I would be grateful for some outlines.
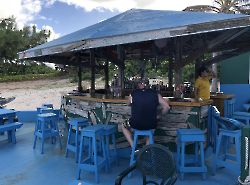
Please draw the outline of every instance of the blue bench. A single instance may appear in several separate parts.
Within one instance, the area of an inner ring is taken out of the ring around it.
[[[0,125],[0,132],[4,132],[7,131],[8,133],[8,141],[14,143],[15,145],[16,141],[15,130],[20,128],[21,126],[22,128],[23,123],[17,122],[12,122],[14,123],[3,124],[5,125]]]

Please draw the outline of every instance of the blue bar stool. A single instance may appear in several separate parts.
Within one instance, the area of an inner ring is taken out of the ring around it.
[[[130,162],[130,166],[132,166],[135,162],[136,161],[135,156],[136,147],[138,142],[138,137],[141,136],[148,136],[149,138],[149,144],[154,144],[153,133],[153,131],[151,130],[141,130],[133,129],[134,131],[134,136],[132,149],[131,153]]]
[[[177,132],[177,169],[180,173],[182,180],[184,177],[184,173],[202,173],[203,180],[204,178],[205,180],[207,169],[207,168],[205,164],[204,153],[204,147],[203,142],[204,144],[205,140],[204,132],[199,129],[178,129]],[[186,143],[190,143],[191,142],[195,144],[195,157],[189,162],[193,165],[184,166],[188,163],[185,159],[185,147]],[[199,158],[199,145],[200,147],[200,161]]]
[[[103,128],[104,130],[105,146],[105,150],[107,158],[107,164],[109,169],[111,164],[114,160],[116,163],[117,166],[118,164],[118,158],[116,144],[116,139],[115,135],[117,132],[118,128],[117,124],[97,124],[94,126],[98,127],[98,126]],[[110,140],[112,143],[112,145],[110,145]]]
[[[117,166],[118,162],[118,158],[116,144],[116,139],[115,135],[117,132],[118,128],[117,124],[105,124],[103,128],[104,128],[105,134],[105,140],[106,152],[108,163],[108,167],[110,167],[111,162],[115,161]],[[114,146],[110,146],[110,140],[112,141],[112,145]]]
[[[62,146],[59,131],[57,123],[57,118],[56,114],[52,113],[46,113],[42,114],[38,114],[37,118],[37,122],[35,128],[34,136],[36,137],[34,139],[33,150],[34,148],[35,150],[37,137],[41,138],[41,154],[45,153],[44,152],[44,140],[47,138],[52,138],[52,144],[53,142],[53,138],[59,137],[60,147],[62,150]]]
[[[81,170],[95,172],[95,177],[96,183],[98,183],[100,178],[99,175],[99,170],[104,166],[105,166],[107,170],[107,159],[105,150],[104,135],[104,130],[101,126],[91,125],[93,126],[88,126],[82,129],[81,132],[81,141],[80,146],[78,163],[77,174],[77,179],[80,179],[80,176]],[[88,150],[88,151],[83,150],[84,146],[84,140],[87,139],[89,143]],[[97,142],[100,142],[101,146],[101,151],[97,153]],[[86,156],[87,157],[83,158],[84,157],[84,153],[85,152]]]
[[[66,151],[66,157],[68,157],[68,152],[70,151],[75,153],[75,160],[77,163],[79,151],[79,136],[80,128],[85,127],[89,125],[88,120],[89,119],[83,118],[70,118],[69,121],[69,126],[67,142]],[[75,135],[74,142],[70,141],[74,138],[72,138],[73,133],[74,135],[73,130],[75,130]]]
[[[218,166],[222,166],[227,168],[229,169],[233,169],[237,168],[237,171],[240,171],[240,167],[241,159],[240,155],[241,145],[241,130],[231,130],[219,129],[219,134],[218,141],[216,147],[216,153],[213,168],[213,173],[214,175]],[[232,151],[231,147],[235,147],[235,152],[234,154],[228,151],[230,150]],[[235,141],[234,143],[230,142],[230,138],[231,138]]]

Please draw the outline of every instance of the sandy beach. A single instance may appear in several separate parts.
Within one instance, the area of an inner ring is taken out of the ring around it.
[[[51,80],[48,79],[44,80],[27,81],[17,82],[8,82],[0,83],[0,96],[7,97],[13,96],[17,98],[15,100],[7,104],[6,108],[11,108],[17,110],[36,110],[36,108],[40,106],[44,103],[52,103],[55,108],[60,108],[60,103],[62,95],[75,89],[77,89],[77,83],[70,83],[69,79],[55,79]],[[84,82],[82,83],[85,88],[89,86],[89,82]]]

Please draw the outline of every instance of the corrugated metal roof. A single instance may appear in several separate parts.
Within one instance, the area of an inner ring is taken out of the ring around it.
[[[94,45],[90,45],[89,48],[94,47],[98,47],[117,44],[117,43],[122,44],[122,40],[116,41],[112,41],[112,39],[118,36],[123,36],[124,40],[124,36],[128,36],[132,34],[137,34],[136,37],[141,33],[146,33],[148,32],[157,33],[157,31],[164,31],[167,29],[179,28],[184,27],[190,25],[195,25],[205,23],[227,20],[247,17],[249,15],[235,14],[212,13],[196,12],[172,11],[152,10],[136,9],[132,9],[125,12],[106,20],[88,27],[81,29],[77,31],[41,45],[19,53],[19,58],[31,58],[35,56],[49,55],[50,54],[63,52],[78,48],[83,44],[86,44],[86,41],[92,41],[96,39],[105,39],[102,41],[108,41],[106,40],[111,39],[108,43],[102,44],[95,43]],[[134,41],[143,41],[143,39],[150,39],[149,36],[145,36],[139,40]],[[61,46],[63,47],[59,49],[55,47]],[[50,48],[50,51],[47,50]],[[167,35],[164,37],[168,37]]]

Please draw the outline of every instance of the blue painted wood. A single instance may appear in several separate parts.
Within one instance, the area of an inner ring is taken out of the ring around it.
[[[41,107],[37,107],[37,112],[38,114],[47,113],[54,113],[54,109],[53,108],[45,107],[47,106],[43,106]]]
[[[13,145],[3,141],[3,136],[0,136],[0,157],[1,161],[0,163],[1,169],[0,178],[0,184],[6,185],[7,184],[13,184],[13,178],[15,181],[15,185],[28,185],[32,184],[37,185],[42,185],[46,184],[51,185],[76,185],[80,184],[85,185],[92,185],[96,184],[94,180],[94,173],[90,173],[87,171],[82,171],[81,176],[81,180],[76,180],[75,177],[77,166],[75,162],[66,158],[64,153],[57,150],[54,145],[47,145],[46,148],[46,156],[42,155],[39,155],[30,148],[30,143],[33,142],[33,135],[35,122],[25,122],[21,128],[15,133],[19,143],[13,147]],[[205,181],[203,181],[198,175],[188,175],[183,182],[178,178],[175,185],[227,185],[236,184],[239,173],[236,168],[229,169],[225,168],[217,170],[216,176],[211,176],[211,168],[208,168],[209,172]],[[119,167],[112,163],[112,171],[108,173],[103,170],[100,171],[100,185],[110,185],[114,184],[114,180],[120,172],[127,168],[130,159],[125,157],[130,155],[130,148],[124,148],[122,149],[118,149],[119,161]],[[124,184],[136,185],[141,183],[141,175],[139,171],[135,171],[133,177],[124,179]],[[210,167],[212,160],[210,156],[206,161],[206,162]],[[190,155],[186,155],[187,159]],[[22,174],[21,178],[17,178]]]
[[[233,117],[234,118],[238,120],[242,121],[248,125],[250,125],[250,112],[242,112],[236,111],[238,112],[234,112]]]
[[[244,104],[243,106],[245,110],[245,111],[250,112],[250,103],[246,103],[248,104]]]
[[[7,109],[0,109],[0,119],[7,119],[8,121],[8,123],[10,123],[14,122],[14,120],[16,116],[16,111],[15,110]]]
[[[95,173],[95,179],[96,183],[99,183],[100,178],[99,176],[99,172],[103,166],[105,166],[107,171],[108,166],[107,165],[107,158],[105,150],[104,137],[104,129],[101,127],[97,125],[92,125],[86,127],[81,130],[81,140],[79,154],[78,165],[77,170],[77,174],[76,179],[80,179],[81,170],[93,172]],[[89,143],[89,145],[86,150],[88,150],[88,152],[85,151],[85,153],[88,153],[86,157],[83,160],[84,154],[84,140],[87,139]],[[100,156],[98,151],[97,153],[97,144],[98,140],[99,140],[101,147],[101,154]]]
[[[132,148],[130,160],[130,166],[132,166],[135,162],[136,161],[135,157],[135,153],[138,141],[138,137],[140,136],[144,136],[149,137],[149,144],[154,144],[153,133],[153,131],[151,130],[141,130],[133,129],[134,135]]]
[[[52,139],[52,143],[53,143],[53,139],[57,139],[55,138],[58,137],[60,145],[61,150],[62,149],[62,145],[60,137],[59,130],[57,122],[57,115],[53,113],[45,113],[43,114],[38,114],[37,117],[37,122],[35,128],[34,134],[34,138],[33,149],[35,149],[36,145],[37,137],[40,138],[41,138],[41,154],[45,153],[44,152],[44,143],[45,139],[50,138]]]
[[[216,148],[215,163],[214,161],[213,171],[212,171],[214,175],[216,172],[217,167],[221,166],[225,167],[229,169],[236,168],[239,172],[240,170],[240,161],[241,163],[240,157],[241,137],[241,132],[240,130],[236,130],[232,131],[230,130],[220,129],[219,132],[218,140]],[[232,151],[232,147],[235,147],[235,154],[229,153],[229,151]],[[230,138],[234,140],[234,142],[230,142]]]
[[[233,118],[244,122],[245,124],[249,125],[250,123],[250,114],[249,112],[241,111],[236,111],[236,113],[234,109],[235,105],[235,101],[236,102],[234,98],[227,100],[224,101],[224,116],[229,118]]]
[[[69,118],[69,123],[68,121],[69,127],[67,140],[66,153],[66,157],[68,157],[68,152],[70,151],[74,153],[75,153],[75,159],[76,163],[78,161],[79,147],[79,135],[80,129],[89,125],[88,120],[89,119],[81,118]],[[75,135],[74,142],[72,142],[72,138],[73,132],[75,132],[74,137]]]
[[[244,107],[242,105],[250,101],[250,84],[221,84],[221,91],[225,93],[226,94],[233,94],[235,99],[238,100],[235,103],[235,111],[243,111],[244,109]]]
[[[16,144],[16,129],[18,129],[22,127],[23,123],[17,122],[12,122],[14,123],[9,123],[2,125],[0,125],[0,132],[6,132],[7,130],[8,134],[8,141],[14,143],[12,144]]]
[[[184,177],[184,173],[202,173],[203,180],[204,178],[205,180],[206,176],[207,168],[205,164],[204,153],[204,146],[205,138],[204,131],[203,131],[199,129],[178,129],[177,132],[177,169],[180,173],[182,180]],[[187,166],[188,163],[186,159],[185,155],[185,147],[187,143],[194,143],[195,145],[195,154],[192,160],[189,163],[191,163]]]

